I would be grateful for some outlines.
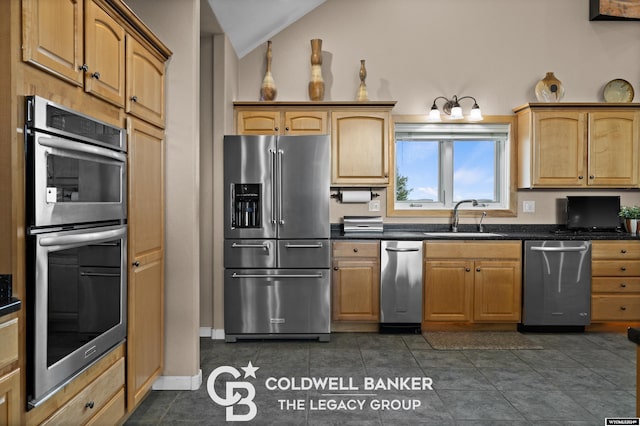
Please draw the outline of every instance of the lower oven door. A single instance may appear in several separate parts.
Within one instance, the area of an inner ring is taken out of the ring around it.
[[[226,269],[225,274],[225,307],[225,339],[230,342],[243,337],[254,337],[261,338],[276,337],[280,338],[293,337],[315,337],[326,341],[330,332],[330,286],[329,269]]]
[[[28,397],[30,406],[35,407],[68,381],[98,359],[111,348],[123,341],[126,336],[126,271],[127,229],[126,224],[93,228],[80,229],[31,235],[28,240],[31,255],[28,278]]]

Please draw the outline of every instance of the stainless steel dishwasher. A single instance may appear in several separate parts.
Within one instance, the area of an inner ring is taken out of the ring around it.
[[[523,326],[552,326],[583,327],[590,324],[591,308],[591,241],[572,241],[554,240],[552,241],[525,241],[524,251],[523,310]]]
[[[422,271],[422,241],[383,241],[381,243],[381,280],[380,303],[380,332],[410,332],[419,333],[422,319],[422,297],[423,292]]]

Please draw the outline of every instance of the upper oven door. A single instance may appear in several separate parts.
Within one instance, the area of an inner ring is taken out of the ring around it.
[[[29,225],[39,227],[126,219],[126,154],[121,152],[36,131],[30,131],[27,136],[28,145],[27,150],[30,170],[27,174],[29,189]]]

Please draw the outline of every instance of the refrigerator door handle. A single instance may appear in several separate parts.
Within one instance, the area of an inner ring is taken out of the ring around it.
[[[231,248],[256,248],[261,249],[267,251],[269,251],[270,247],[268,243],[258,244],[243,244],[233,243]]]
[[[293,244],[287,243],[285,246],[285,248],[322,248],[323,246],[323,244],[322,243],[310,244]]]
[[[269,151],[271,155],[271,204],[272,208],[271,211],[271,223],[276,225],[277,221],[276,212],[275,208],[276,202],[278,195],[276,192],[277,183],[275,182],[277,175],[277,165],[276,152],[274,149],[270,149]]]
[[[280,225],[284,225],[283,210],[283,171],[282,173],[284,151],[280,148],[277,153],[278,157],[277,169],[278,171],[278,222]]]
[[[311,274],[243,274],[233,273],[232,278],[242,279],[243,278],[323,278],[323,273]]]

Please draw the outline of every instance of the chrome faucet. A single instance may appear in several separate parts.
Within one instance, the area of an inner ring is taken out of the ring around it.
[[[482,224],[484,218],[487,216],[487,212],[483,210],[478,227],[478,232],[484,232],[484,227],[483,222]]]
[[[472,203],[473,207],[478,205],[478,201],[474,199],[465,199],[467,200],[462,200],[458,202],[455,206],[453,210],[453,217],[451,231],[454,232],[458,232],[458,228],[459,218],[458,210],[459,206],[463,203]]]

